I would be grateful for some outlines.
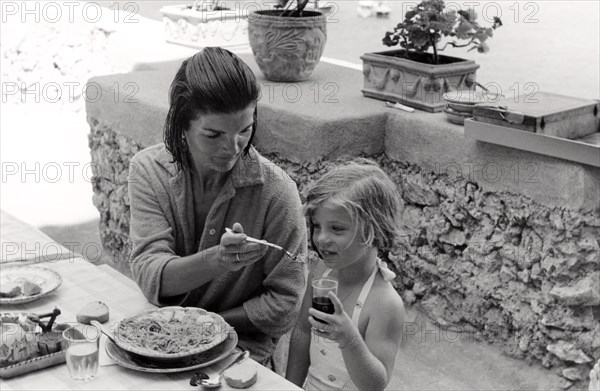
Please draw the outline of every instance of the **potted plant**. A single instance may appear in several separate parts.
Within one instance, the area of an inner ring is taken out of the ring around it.
[[[318,63],[323,52],[327,36],[326,27],[326,17],[324,13],[319,11],[319,7],[316,1],[311,10],[305,9],[310,0],[279,0],[274,9],[253,11],[249,14],[248,23],[249,42],[256,61],[261,71],[267,80],[286,82],[302,81],[308,79]]]
[[[165,28],[166,38],[168,42],[199,48],[210,46],[218,46],[234,50],[248,47],[247,12],[239,9],[233,10],[218,5],[218,0],[196,0],[191,4],[184,4],[163,6],[160,10],[163,16],[163,23]]]
[[[439,54],[447,47],[468,47],[481,53],[485,53],[490,49],[486,41],[493,36],[494,30],[502,25],[501,20],[495,16],[492,27],[483,27],[478,24],[476,12],[452,9],[446,10],[444,0],[424,0],[413,9],[406,12],[404,20],[395,27],[393,31],[385,33],[383,44],[387,46],[399,45],[402,49],[391,51],[365,54],[361,58],[363,62],[364,86],[363,95],[388,101],[398,102],[431,112],[443,111],[445,104],[441,96],[450,90],[474,89],[476,84],[476,72],[479,67],[474,61]],[[443,37],[449,40],[441,46]]]

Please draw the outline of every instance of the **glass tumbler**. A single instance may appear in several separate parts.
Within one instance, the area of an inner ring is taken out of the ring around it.
[[[329,277],[320,277],[312,279],[312,307],[317,310],[329,314],[334,314],[334,306],[327,294],[331,291],[337,295],[338,286],[338,282],[336,279]],[[323,323],[328,323],[320,319],[314,318]]]
[[[100,331],[95,326],[89,325],[77,324],[63,331],[63,337],[67,346],[66,351],[66,362],[72,380],[77,381],[88,381],[93,379],[97,372],[99,364],[99,351]]]

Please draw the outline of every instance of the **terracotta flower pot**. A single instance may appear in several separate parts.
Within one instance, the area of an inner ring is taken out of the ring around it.
[[[439,112],[445,109],[446,103],[443,98],[444,93],[455,90],[471,90],[475,88],[476,78],[476,72],[479,67],[474,61],[446,56],[440,56],[441,64],[431,64],[398,57],[405,51],[401,50],[374,53],[368,53],[362,56],[364,81],[363,95],[374,98],[392,102],[397,102],[430,112]]]
[[[304,10],[302,17],[280,16],[281,10],[264,10],[250,13],[248,20],[249,41],[257,63],[265,78],[272,81],[292,82],[307,80],[320,60],[325,44],[327,35],[326,30],[326,16],[320,12]]]

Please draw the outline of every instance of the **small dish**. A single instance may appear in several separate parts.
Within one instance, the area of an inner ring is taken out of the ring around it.
[[[450,121],[457,124],[464,125],[464,123],[465,119],[473,117],[472,116],[472,114],[456,112],[451,109],[445,109],[444,112]]]
[[[5,266],[0,271],[0,284],[6,284],[10,283],[17,284],[22,284],[26,281],[32,282],[38,285],[42,289],[39,293],[34,295],[28,296],[21,294],[15,297],[4,297],[0,298],[0,304],[14,305],[28,303],[39,299],[49,294],[58,288],[62,283],[62,277],[56,272],[48,268],[37,266]]]
[[[463,104],[457,103],[447,102],[447,107],[451,109],[456,112],[463,113],[467,113],[472,114],[474,109],[475,105],[471,104]]]

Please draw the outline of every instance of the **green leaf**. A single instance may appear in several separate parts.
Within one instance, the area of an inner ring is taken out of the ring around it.
[[[462,37],[464,36],[473,30],[473,26],[468,21],[464,20],[458,25],[458,26],[455,31],[458,37]]]

